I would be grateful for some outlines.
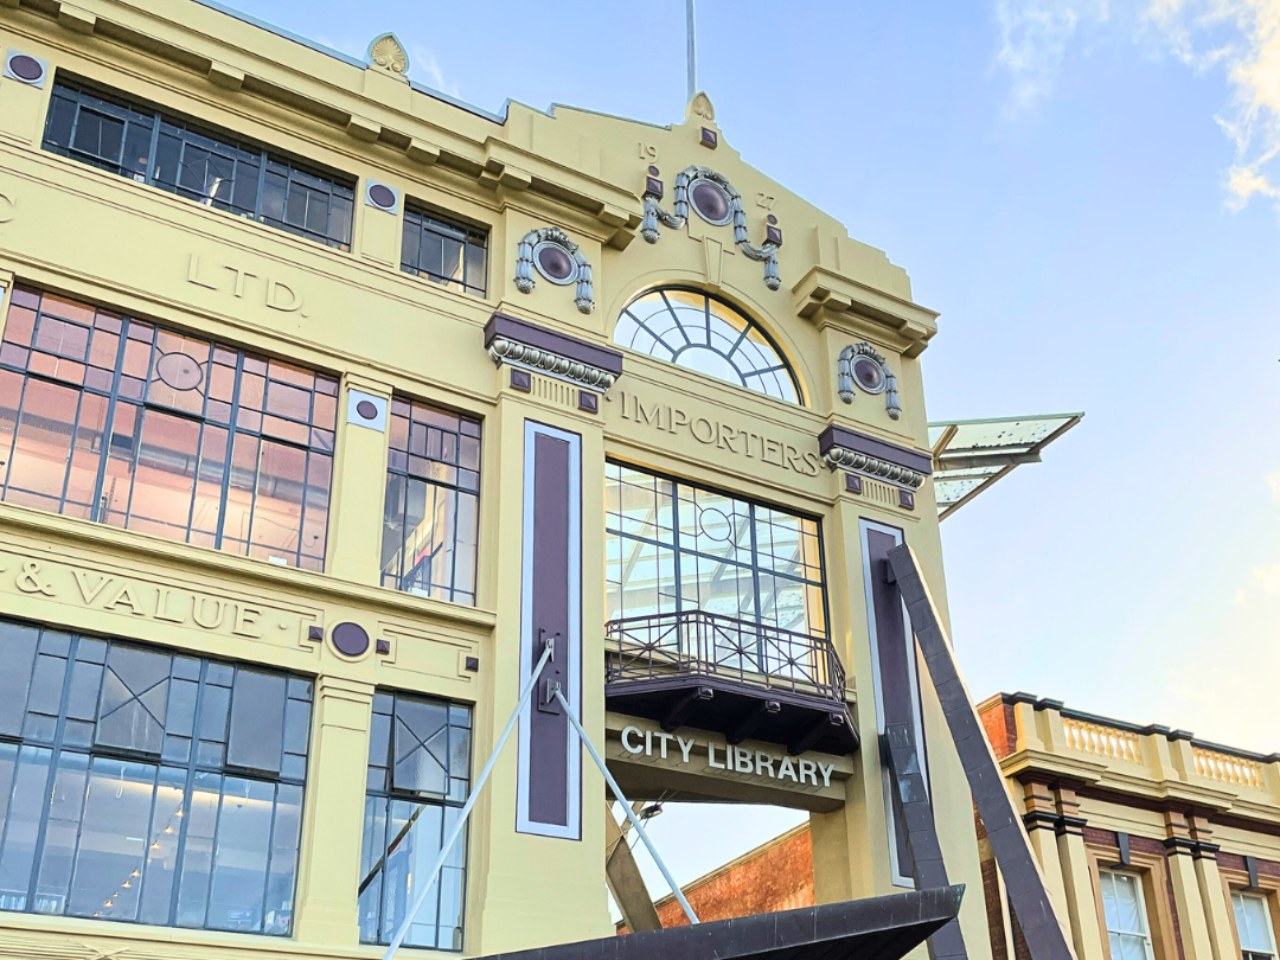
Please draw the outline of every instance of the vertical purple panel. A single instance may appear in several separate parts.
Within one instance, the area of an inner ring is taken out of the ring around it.
[[[866,531],[867,559],[870,570],[870,614],[874,623],[878,674],[875,680],[878,685],[881,706],[880,729],[898,723],[922,736],[917,723],[919,705],[919,691],[914,682],[914,643],[909,645],[900,593],[895,585],[886,581],[889,551],[898,545],[901,538],[870,526]],[[911,859],[898,790],[889,790],[899,873],[903,877],[911,877]],[[922,739],[916,744],[919,757],[924,760],[924,746]]]
[[[516,829],[520,832],[565,839],[580,839],[582,773],[581,752],[576,736],[558,700],[547,701],[552,687],[557,684],[575,714],[581,711],[581,578],[581,436],[533,421],[525,421],[521,604],[521,683],[526,682],[550,641],[554,641],[554,658],[547,663],[536,682],[534,696],[521,715]]]
[[[556,637],[556,658],[547,664],[535,696],[535,707],[530,714],[528,815],[531,820],[564,827],[569,825],[569,722],[557,702],[551,710],[545,709],[545,692],[547,680],[557,681],[571,700],[567,679],[570,595],[567,575],[570,564],[570,487],[571,447],[565,440],[539,433],[535,439],[535,462],[533,476],[533,564],[531,584],[532,628],[533,643],[527,654],[531,670],[543,651],[543,637]]]

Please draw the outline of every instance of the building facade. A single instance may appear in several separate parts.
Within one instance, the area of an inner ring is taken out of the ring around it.
[[[937,832],[952,880],[978,890],[981,873],[965,777],[932,690],[922,689],[901,611],[881,576],[888,550],[909,542],[946,611],[919,356],[936,330],[934,313],[914,303],[906,272],[737,156],[701,94],[680,123],[662,127],[574,109],[481,111],[409,82],[404,47],[384,33],[361,61],[194,0],[18,1],[0,15],[0,317],[0,821],[0,957],[377,956],[402,921],[528,682],[537,688],[405,943],[419,949],[477,955],[607,935],[605,782],[575,741],[558,689],[631,799],[754,800],[811,810],[818,903],[893,893],[914,883],[876,739],[886,723],[907,723],[926,750]],[[971,895],[959,914],[973,956],[987,956],[984,905]]]
[[[979,704],[979,712],[1012,794],[1024,808],[1022,820],[1060,917],[1068,919],[1076,957],[1088,960],[1269,960],[1276,957],[1280,914],[1280,754],[1262,755],[1196,739],[1190,732],[1157,725],[1144,726],[1073,710],[1059,702],[1018,693],[997,695]],[[708,916],[727,917],[813,903],[814,862],[807,825],[802,825],[685,887],[691,902]],[[978,829],[992,956],[1001,960],[1025,960],[1030,954],[1008,907],[1008,893],[980,820]],[[680,923],[677,905],[667,896],[656,903],[664,924]]]

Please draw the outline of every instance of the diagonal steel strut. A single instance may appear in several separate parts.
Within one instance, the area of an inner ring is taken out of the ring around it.
[[[1049,898],[1042,873],[1015,810],[1002,774],[960,674],[954,654],[912,549],[904,543],[888,552],[886,578],[896,584],[906,606],[913,628],[994,853],[995,859],[1009,892],[1012,909],[1023,934],[1032,960],[1077,960],[1064,925],[1058,917]]]

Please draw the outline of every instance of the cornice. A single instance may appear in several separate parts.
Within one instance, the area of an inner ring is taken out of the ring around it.
[[[1013,777],[1022,781],[1047,775],[1056,778],[1068,779],[1088,784],[1096,783],[1106,775],[1107,767],[1103,764],[1078,759],[1033,749],[1024,749],[1010,754],[999,761],[1002,772],[1006,777]]]
[[[917,356],[936,333],[938,313],[892,294],[871,287],[816,264],[792,287],[795,309],[800,316],[818,322],[820,314],[840,317],[861,315],[876,321],[910,341],[904,355]]]
[[[225,12],[212,4],[200,4],[192,17],[176,18],[177,4],[150,2],[144,7],[108,0],[82,0],[83,7],[52,3],[43,11],[23,6],[28,25],[39,24],[37,17],[65,28],[40,36],[44,42],[118,69],[81,38],[106,41],[173,65],[190,75],[191,93],[204,80],[210,84],[210,92],[224,101],[252,95],[323,122],[337,141],[346,135],[357,149],[379,147],[399,151],[417,168],[438,165],[462,173],[483,188],[540,193],[560,204],[584,211],[600,222],[607,244],[620,249],[628,245],[641,221],[641,203],[637,193],[524,149],[508,140],[513,128],[507,117],[488,115],[370,69],[359,62],[271,32],[251,20]],[[244,28],[260,31],[265,38],[253,49],[235,46],[229,37]],[[80,29],[66,30],[63,8],[84,12]],[[212,33],[205,17],[229,20],[223,33]],[[290,55],[272,59],[267,51],[277,45]],[[555,122],[550,116],[531,110],[534,121]],[[316,70],[308,72],[299,65],[315,58]]]

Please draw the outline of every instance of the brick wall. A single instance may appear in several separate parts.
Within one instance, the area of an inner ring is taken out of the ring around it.
[[[809,827],[806,823],[686,886],[683,891],[701,921],[709,921],[805,907],[814,905],[813,859]],[[656,903],[660,920],[664,927],[687,925],[689,921],[673,896],[669,895]]]

